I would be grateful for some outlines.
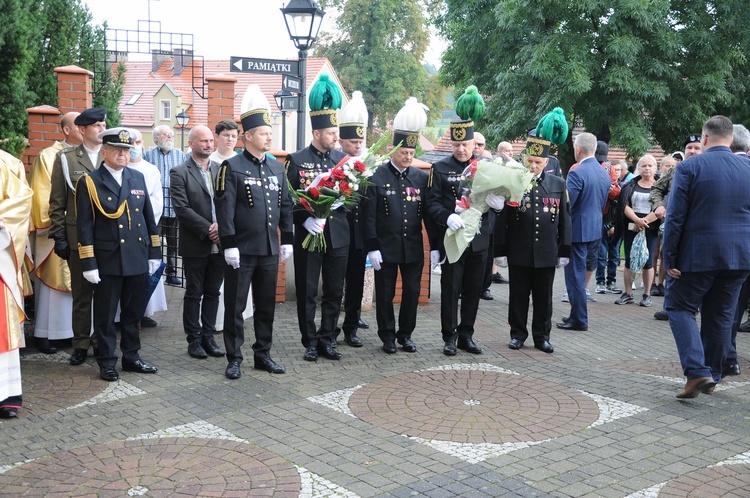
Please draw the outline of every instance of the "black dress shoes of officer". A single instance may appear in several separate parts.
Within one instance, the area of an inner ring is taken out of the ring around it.
[[[100,367],[100,375],[101,379],[111,382],[117,381],[119,379],[119,375],[115,367]]]
[[[722,370],[722,375],[725,376],[736,376],[741,374],[741,372],[740,365],[736,363],[729,365]]]
[[[492,278],[492,282],[494,283],[507,284],[510,282],[502,276],[498,271],[497,273],[493,274]]]
[[[258,370],[264,370],[272,374],[285,374],[285,368],[277,363],[268,356],[254,356],[254,368]]]
[[[199,359],[203,359],[208,358],[208,354],[202,346],[200,342],[196,340],[188,345],[188,353],[191,357]]]
[[[157,372],[158,368],[154,366],[150,365],[146,363],[143,360],[139,359],[133,362],[122,362],[122,369],[123,371],[139,373],[148,374],[153,374]]]
[[[80,365],[84,363],[87,357],[87,350],[80,348],[76,348],[71,355],[69,361],[70,365],[75,366]]]
[[[332,345],[328,345],[318,350],[318,355],[330,360],[340,360],[343,355],[336,350]]]
[[[454,341],[456,340],[446,341],[443,350],[443,354],[449,356],[453,356],[457,354],[456,341]]]
[[[471,338],[465,339],[459,339],[457,343],[457,348],[473,354],[481,354],[482,350]]]
[[[151,318],[149,317],[143,317],[140,323],[142,328],[154,328],[158,326],[157,322]]]
[[[240,361],[236,360],[232,360],[228,365],[225,371],[225,376],[229,379],[235,380],[240,378],[242,374],[241,375]]]
[[[40,352],[46,354],[53,354],[57,353],[57,349],[53,346],[49,342],[48,338],[34,337],[33,342],[36,349]]]
[[[383,343],[382,349],[385,353],[390,354],[395,354],[397,351],[397,347],[394,341],[388,341]]]
[[[744,322],[743,322],[739,325],[738,332],[750,332],[750,319],[749,319]]]
[[[535,343],[535,348],[538,349],[543,352],[546,353],[550,354],[554,352],[554,348],[547,340],[544,341],[540,343]]]
[[[225,356],[225,351],[220,348],[217,344],[213,335],[202,338],[201,345],[205,352],[209,355],[213,357],[221,357]]]
[[[668,315],[665,311],[661,310],[654,313],[654,317],[656,320],[663,321],[668,321]]]
[[[308,346],[303,357],[304,361],[317,361],[318,357],[318,353],[317,348],[316,346]]]
[[[369,329],[369,324],[360,319],[359,318],[357,325],[358,328],[365,329]]]
[[[410,337],[406,339],[397,341],[399,342],[399,343],[402,347],[403,351],[407,352],[412,353],[417,351],[417,348],[415,344]]]
[[[494,298],[490,290],[489,289],[485,289],[487,290],[484,290],[480,297],[483,300],[494,300]]]
[[[523,346],[523,342],[518,339],[514,338],[508,343],[508,344],[509,349],[516,350],[520,350]]]
[[[559,329],[565,330],[582,331],[587,331],[589,326],[583,325],[578,325],[574,324],[569,321],[560,323],[557,323],[556,326]]]
[[[14,407],[4,407],[0,408],[0,419],[5,419],[14,418],[18,417],[18,409]]]
[[[346,344],[352,347],[362,347],[363,343],[361,339],[356,335],[356,331],[349,333],[344,333],[345,340]]]

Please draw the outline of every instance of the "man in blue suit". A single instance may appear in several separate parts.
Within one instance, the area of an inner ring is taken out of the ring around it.
[[[676,398],[693,398],[702,392],[710,394],[722,376],[722,367],[730,349],[731,328],[741,286],[750,273],[750,196],[750,170],[746,159],[733,154],[729,148],[733,139],[733,124],[725,116],[714,116],[703,125],[701,140],[703,153],[680,163],[675,169],[665,224],[663,243],[663,256],[668,275],[665,305],[687,383]],[[701,310],[701,328],[697,327],[696,314]]]
[[[566,181],[569,198],[572,229],[572,238],[570,262],[565,268],[566,287],[571,306],[570,316],[561,323],[557,323],[557,328],[565,330],[575,330],[586,331],[588,327],[586,287],[586,262],[589,251],[598,251],[601,235],[601,228],[603,223],[602,212],[606,204],[611,183],[609,175],[595,158],[597,139],[592,133],[581,133],[574,139],[574,155],[579,164],[577,168],[569,172]]]

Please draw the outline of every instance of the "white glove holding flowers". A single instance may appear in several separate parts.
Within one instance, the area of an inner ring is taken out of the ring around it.
[[[318,218],[310,217],[303,223],[304,228],[311,234],[316,235],[324,232],[326,220],[322,218]]]
[[[460,215],[453,213],[447,218],[446,224],[450,229],[455,231],[466,227],[464,222]]]
[[[505,197],[501,195],[497,195],[491,192],[486,195],[485,201],[489,207],[496,211],[500,211],[504,208],[505,202]]]

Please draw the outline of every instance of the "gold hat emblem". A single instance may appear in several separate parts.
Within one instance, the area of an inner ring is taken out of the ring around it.
[[[121,130],[118,136],[120,143],[127,144],[129,144],[131,140],[129,132],[126,130]]]
[[[363,138],[364,138],[365,134],[364,127],[358,126],[356,128],[356,133],[358,137]]]
[[[268,112],[263,112],[262,116],[263,118],[264,123],[269,126],[271,125],[271,123],[270,116]]]
[[[538,143],[531,143],[529,147],[528,148],[528,154],[534,156],[543,156],[544,146]]]
[[[330,121],[333,127],[334,126],[338,126],[338,120],[337,115],[335,110],[333,110],[330,114]]]
[[[453,131],[453,137],[454,141],[463,141],[466,137],[466,129],[464,128],[454,128]]]
[[[417,143],[417,135],[415,134],[409,134],[406,139],[406,142],[407,146],[412,148],[416,147]]]

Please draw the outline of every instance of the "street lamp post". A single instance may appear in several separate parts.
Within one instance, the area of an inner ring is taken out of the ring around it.
[[[176,116],[176,121],[181,130],[181,149],[184,153],[184,131],[188,123],[190,118],[188,114],[187,114],[184,109]]]
[[[279,90],[274,96],[277,106],[281,113],[282,123],[282,144],[281,146],[282,150],[286,150],[286,111],[284,103],[286,99],[292,97],[292,95],[289,91],[283,90]]]
[[[281,10],[291,39],[299,51],[298,75],[301,80],[297,121],[297,149],[300,150],[306,146],[305,140],[306,82],[306,69],[307,53],[316,39],[325,13],[314,0],[291,0]]]

